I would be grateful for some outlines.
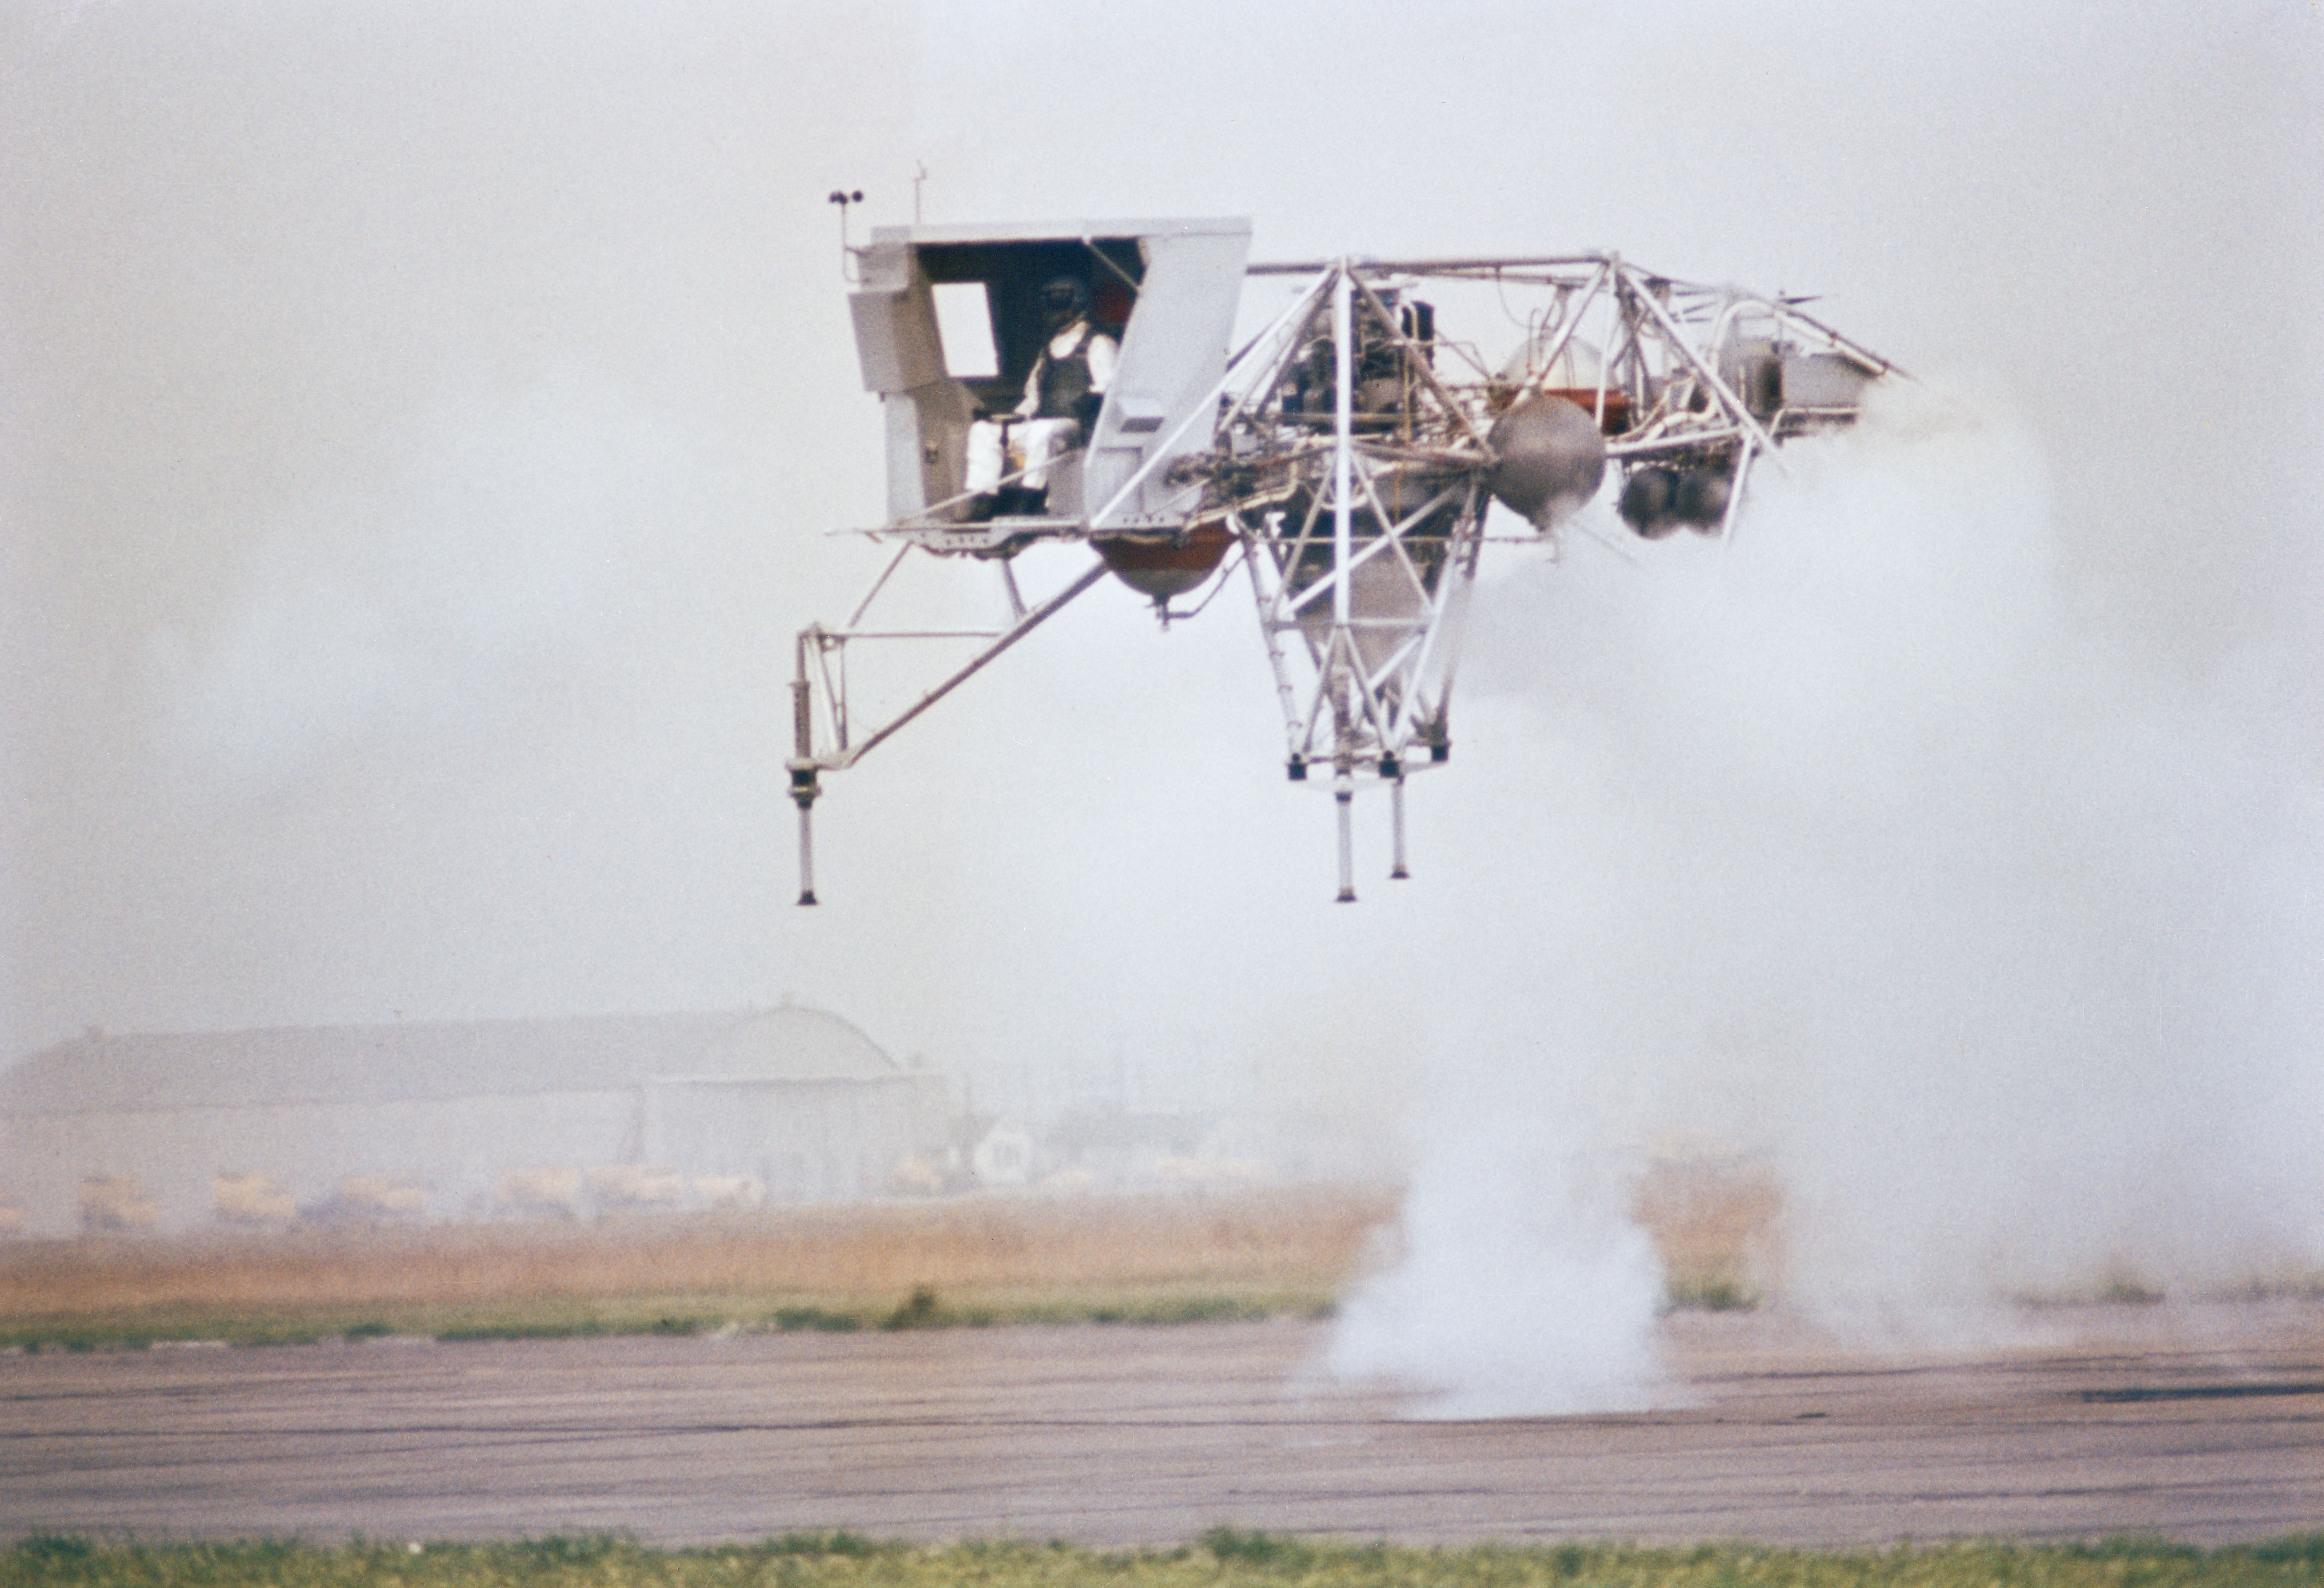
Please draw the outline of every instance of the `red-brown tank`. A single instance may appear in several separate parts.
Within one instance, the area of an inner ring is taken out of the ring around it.
[[[1603,409],[1600,429],[1606,436],[1618,436],[1628,429],[1630,400],[1627,392],[1609,388],[1602,392]],[[1570,388],[1545,388],[1541,394],[1563,398],[1588,413],[1597,413],[1601,392],[1593,385]]]
[[[1174,534],[1111,535],[1097,540],[1099,552],[1110,570],[1132,588],[1158,602],[1196,586],[1220,566],[1234,538],[1222,524],[1213,522],[1197,525],[1182,539]]]

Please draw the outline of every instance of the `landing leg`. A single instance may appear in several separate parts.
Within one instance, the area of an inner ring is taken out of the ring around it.
[[[1400,774],[1390,780],[1393,849],[1391,880],[1406,880],[1409,876],[1406,854],[1405,783]]]
[[[813,853],[811,826],[811,798],[800,798],[798,802],[799,813],[798,868],[801,891],[797,902],[800,906],[813,906],[817,903],[813,882]]]
[[[1333,789],[1337,814],[1339,874],[1338,902],[1355,902],[1357,897],[1352,883],[1352,810],[1353,787],[1351,775],[1344,768],[1335,775]]]
[[[788,764],[792,795],[799,812],[798,872],[800,883],[799,907],[817,904],[814,890],[811,807],[819,791],[818,772],[814,761],[810,685],[807,669],[807,633],[801,632],[797,657],[798,674],[792,685],[794,712],[795,759]]]

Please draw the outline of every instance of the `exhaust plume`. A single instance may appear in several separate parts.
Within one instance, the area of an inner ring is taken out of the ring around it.
[[[1733,545],[1668,542],[1615,558],[1583,535],[1563,567],[1521,574],[1480,604],[1471,675],[1489,687],[1487,736],[1526,741],[1532,805],[1504,826],[1522,927],[1485,958],[1467,1029],[1438,1037],[1443,1104],[1424,1123],[1398,1261],[1351,1300],[1330,1365],[1434,1388],[1440,1414],[1502,1415],[1633,1408],[1662,1393],[1652,1352],[1659,1284],[1629,1206],[1647,1142],[1674,1130],[1773,1163],[1784,1192],[1778,1242],[1757,1282],[1780,1303],[1840,1325],[1923,1334],[2023,1297],[2202,1291],[2297,1279],[2324,1260],[2314,904],[2322,897],[2316,789],[2262,753],[2265,728],[2196,679],[2163,674],[2070,609],[2043,471],[2024,432],[1993,404],[1938,389],[1887,391],[1854,431],[1792,447],[1788,474],[1764,473]]]

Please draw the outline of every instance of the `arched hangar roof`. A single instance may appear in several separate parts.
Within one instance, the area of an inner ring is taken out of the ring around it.
[[[228,1032],[88,1035],[35,1053],[0,1075],[0,1115],[337,1103],[373,1104],[493,1095],[631,1089],[659,1080],[777,1083],[874,1082],[906,1072],[853,1023],[824,1011],[787,1006],[753,1011],[267,1029]]]

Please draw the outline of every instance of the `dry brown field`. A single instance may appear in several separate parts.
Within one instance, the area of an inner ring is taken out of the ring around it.
[[[0,1244],[0,1316],[10,1318],[196,1307],[247,1310],[697,1296],[767,1296],[872,1303],[927,1285],[947,1296],[1055,1288],[1259,1285],[1330,1293],[1359,1265],[1376,1230],[1393,1218],[1393,1193],[1304,1188],[1231,1194],[1047,1199],[981,1197],[954,1201],[773,1209],[748,1214],[639,1215],[584,1224],[546,1220],[416,1227],[206,1233],[170,1238],[102,1236]]]
[[[1276,1187],[1060,1198],[990,1196],[693,1214],[642,1214],[582,1223],[549,1218],[441,1225],[213,1230],[169,1237],[115,1234],[0,1242],[0,1323],[91,1319],[198,1322],[200,1316],[316,1316],[326,1328],[345,1326],[352,1312],[374,1308],[412,1328],[447,1322],[444,1310],[613,1305],[597,1323],[619,1329],[711,1300],[734,1316],[806,1304],[872,1323],[925,1287],[959,1317],[1167,1316],[1204,1298],[1246,1312],[1323,1309],[1352,1279],[1395,1252],[1397,1193],[1392,1187]],[[1747,1297],[1762,1274],[1778,1197],[1766,1177],[1698,1165],[1656,1165],[1639,1186],[1637,1206],[1670,1263],[1674,1298],[1718,1305]],[[530,1315],[544,1331],[570,1312]]]

